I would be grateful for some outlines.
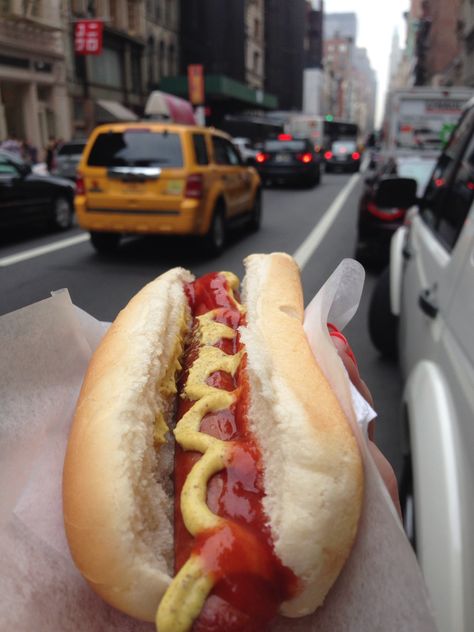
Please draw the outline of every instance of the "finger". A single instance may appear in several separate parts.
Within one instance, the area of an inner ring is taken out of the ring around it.
[[[350,380],[365,399],[373,406],[373,399],[369,389],[361,377],[351,349],[350,348],[346,340],[332,334],[331,333],[331,338],[348,373]],[[349,349],[350,355],[348,352]]]

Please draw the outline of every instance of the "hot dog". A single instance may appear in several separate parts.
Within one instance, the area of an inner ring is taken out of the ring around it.
[[[363,488],[362,465],[356,442],[337,400],[313,356],[303,330],[303,300],[298,268],[287,254],[248,256],[241,299],[237,277],[230,273],[214,273],[197,280],[180,267],[169,271],[142,289],[120,313],[93,356],[82,387],[69,440],[64,469],[63,493],[66,534],[74,561],[93,589],[112,605],[139,619],[156,622],[159,632],[266,630],[277,613],[294,618],[316,611],[344,566],[355,538],[361,508]]]

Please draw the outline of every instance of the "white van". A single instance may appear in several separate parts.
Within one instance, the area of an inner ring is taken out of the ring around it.
[[[380,192],[382,197],[390,197],[394,206],[407,207],[414,202],[405,225],[396,232],[391,243],[390,270],[382,275],[372,297],[369,322],[372,341],[384,354],[397,350],[405,383],[403,396],[402,419],[406,433],[406,457],[400,492],[404,513],[405,528],[415,547],[432,599],[440,632],[472,632],[474,628],[474,126],[474,99],[465,109],[458,125],[438,161],[422,198],[415,200],[416,191],[407,179],[394,179]]]

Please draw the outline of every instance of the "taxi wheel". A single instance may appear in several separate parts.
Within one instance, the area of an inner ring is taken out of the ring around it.
[[[215,210],[209,230],[204,239],[207,252],[212,255],[219,255],[224,249],[226,242],[227,227],[226,223],[225,212],[222,206],[218,206]]]
[[[120,240],[120,235],[116,233],[98,232],[91,232],[90,237],[92,245],[97,252],[101,254],[109,254],[115,252],[119,244]]]
[[[65,197],[58,197],[53,204],[53,213],[52,222],[55,228],[59,230],[65,230],[71,227],[73,222],[73,208],[71,202]]]
[[[261,192],[259,189],[256,193],[254,203],[250,213],[249,226],[252,231],[257,231],[261,228],[262,210],[262,197]]]

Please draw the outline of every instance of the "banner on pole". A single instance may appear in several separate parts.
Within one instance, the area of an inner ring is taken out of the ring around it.
[[[80,20],[75,22],[74,41],[74,49],[76,54],[81,54],[100,55],[102,51],[103,35],[103,21],[99,20]]]

